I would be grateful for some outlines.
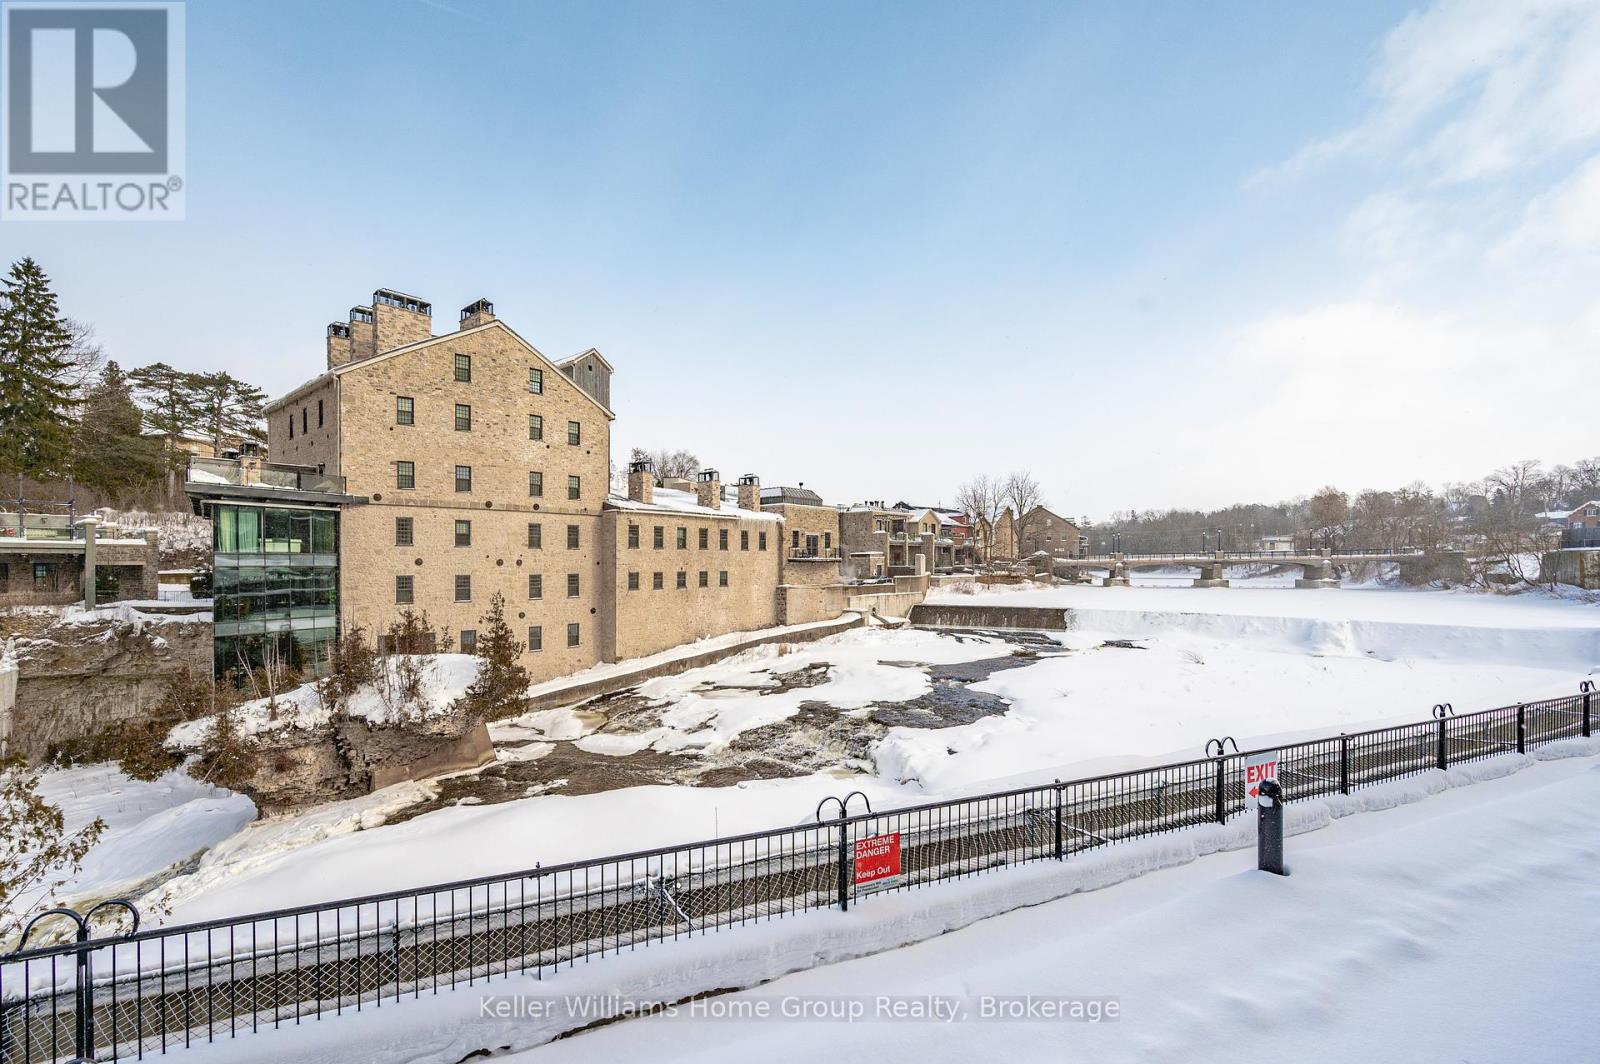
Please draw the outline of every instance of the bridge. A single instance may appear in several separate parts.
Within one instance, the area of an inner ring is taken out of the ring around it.
[[[1079,578],[1089,569],[1106,569],[1108,574],[1101,582],[1102,586],[1129,586],[1129,574],[1132,570],[1180,566],[1200,569],[1200,575],[1192,584],[1196,587],[1228,587],[1225,569],[1230,566],[1259,565],[1299,566],[1303,576],[1295,581],[1296,588],[1311,589],[1338,588],[1335,566],[1369,562],[1398,562],[1402,564],[1415,564],[1427,559],[1457,559],[1464,563],[1464,554],[1453,551],[1431,552],[1413,548],[1385,549],[1290,551],[1226,551],[1171,553],[1117,553],[1071,557],[1050,557],[1053,570],[1065,569]]]

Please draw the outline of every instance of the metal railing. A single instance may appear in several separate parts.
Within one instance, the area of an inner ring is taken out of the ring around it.
[[[1325,557],[1331,560],[1349,557],[1418,557],[1426,552],[1421,548],[1337,548],[1324,557],[1321,548],[1308,548],[1304,550],[1248,550],[1104,553],[1079,555],[1071,554],[1063,556],[1065,560],[1081,560],[1108,561],[1119,559],[1126,561],[1145,560],[1187,560],[1202,561],[1216,559],[1270,559],[1277,558],[1314,559]]]
[[[835,799],[837,816],[824,819],[825,799],[812,822],[697,842],[200,923],[145,929],[93,940],[79,914],[57,910],[79,922],[74,942],[31,947],[0,958],[0,1061],[29,1063],[84,1058],[124,1060],[351,1010],[391,1007],[426,993],[525,972],[538,977],[586,960],[746,924],[793,918],[811,910],[869,903],[877,894],[920,889],[1025,863],[1070,860],[1078,854],[1133,839],[1226,820],[1244,808],[1243,763],[1250,752],[1213,739],[1203,759],[889,810],[849,812],[851,798]],[[1280,781],[1287,801],[1339,793],[1591,733],[1600,700],[1587,680],[1576,695],[1458,715],[1445,703],[1430,720],[1279,746]],[[897,835],[900,876],[860,887],[857,843]]]
[[[186,484],[201,486],[207,485],[260,486],[312,492],[344,494],[346,481],[343,476],[323,473],[301,467],[260,463],[247,464],[236,460],[195,456],[188,460],[185,478]]]

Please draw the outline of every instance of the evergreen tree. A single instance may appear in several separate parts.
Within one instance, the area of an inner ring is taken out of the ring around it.
[[[0,469],[36,479],[46,479],[67,473],[71,450],[76,366],[72,354],[74,337],[58,308],[57,300],[42,269],[29,257],[14,263],[0,293]]]
[[[524,700],[531,677],[519,661],[524,648],[505,619],[503,594],[496,592],[491,599],[488,610],[480,619],[480,633],[477,643],[477,654],[480,660],[478,676],[464,694],[462,701],[468,714],[477,719],[487,719],[508,716]]]
[[[262,434],[263,406],[267,398],[265,391],[234,377],[225,370],[197,375],[193,379],[198,421],[198,427],[209,435],[218,455],[230,441],[261,440]]]
[[[127,375],[143,413],[144,423],[166,438],[169,457],[178,453],[178,439],[194,428],[200,413],[198,375],[178,370],[162,361],[151,365],[135,369]]]
[[[168,467],[159,441],[141,436],[142,415],[132,396],[126,375],[114,361],[109,361],[85,397],[82,416],[77,424],[73,444],[72,473],[79,483],[103,492],[118,501],[128,492],[157,484]]]

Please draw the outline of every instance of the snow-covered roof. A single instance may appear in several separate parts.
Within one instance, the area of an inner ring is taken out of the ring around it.
[[[628,498],[624,495],[611,495],[606,501],[606,507],[618,510],[686,514],[709,517],[782,523],[782,517],[777,514],[743,509],[737,505],[737,494],[724,487],[723,506],[719,509],[701,506],[694,492],[658,487],[652,493],[653,503],[646,504]]]

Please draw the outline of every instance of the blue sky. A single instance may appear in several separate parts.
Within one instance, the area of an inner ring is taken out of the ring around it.
[[[1332,482],[1348,490],[1473,477],[1520,457],[1568,461],[1600,449],[1591,420],[1568,413],[1600,337],[1595,266],[1600,244],[1600,14],[1593,3],[868,4],[240,3],[194,0],[188,10],[188,220],[172,224],[5,224],[5,255],[34,254],[54,276],[68,313],[90,321],[119,362],[229,368],[278,394],[321,370],[323,327],[382,285],[431,299],[440,331],[480,294],[537,347],[556,359],[595,345],[615,364],[613,457],[633,445],[687,447],[724,472],[816,487],[832,502],[884,496],[946,502],[972,473],[1031,469],[1064,513],[1292,497]]]

